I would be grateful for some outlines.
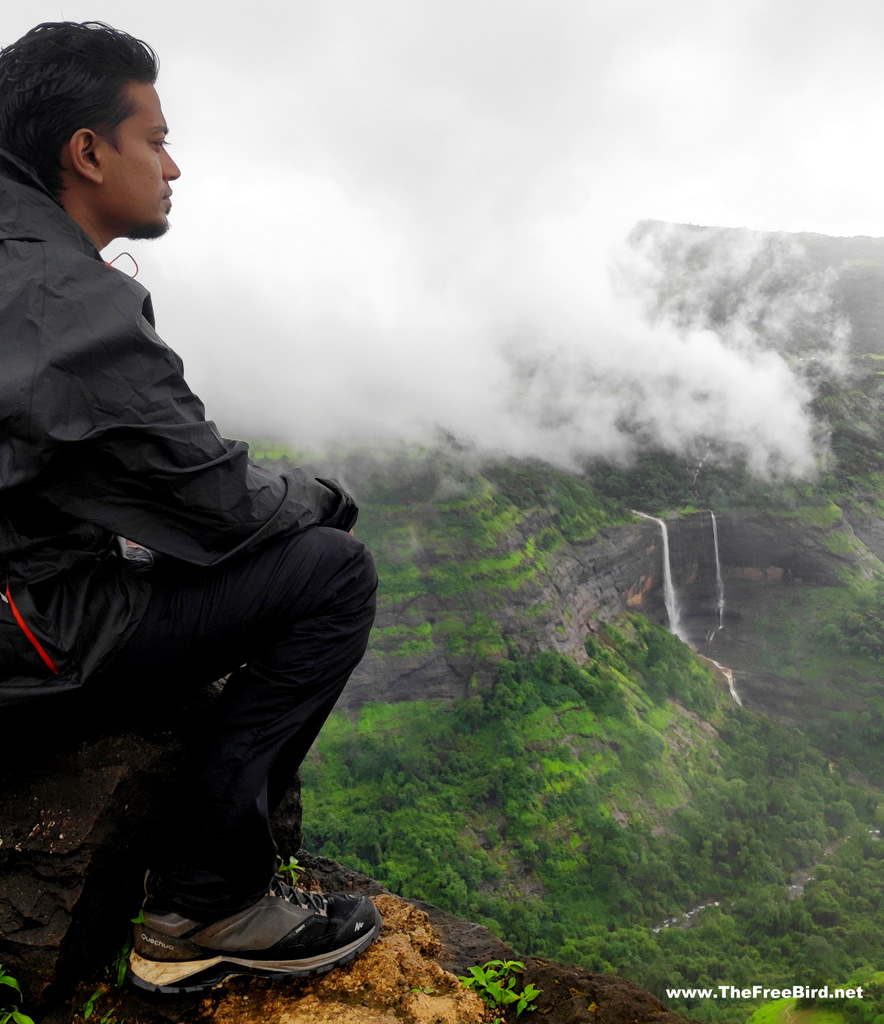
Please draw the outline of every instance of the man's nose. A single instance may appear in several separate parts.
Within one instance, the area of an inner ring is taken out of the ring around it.
[[[175,180],[180,177],[180,170],[177,165],[168,154],[165,150],[164,153],[165,160],[164,161],[163,174],[164,180]]]

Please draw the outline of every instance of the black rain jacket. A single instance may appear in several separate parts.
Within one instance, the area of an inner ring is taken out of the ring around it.
[[[182,362],[155,333],[150,296],[136,281],[104,263],[88,236],[41,185],[27,167],[0,151],[0,706],[80,686],[133,632],[149,599],[149,573],[135,573],[117,538],[124,537],[168,557],[201,566],[212,566],[274,537],[321,524],[349,531],[356,519],[356,505],[335,482],[314,479],[299,469],[278,476],[250,462],[246,443],[223,439],[182,377]]]

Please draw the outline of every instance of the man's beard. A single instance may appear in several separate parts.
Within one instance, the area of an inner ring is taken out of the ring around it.
[[[168,232],[170,225],[168,221],[161,223],[145,224],[133,228],[127,233],[126,237],[131,240],[145,240],[156,239],[161,237]]]

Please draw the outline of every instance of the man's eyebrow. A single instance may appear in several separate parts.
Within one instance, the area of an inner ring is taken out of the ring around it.
[[[155,126],[152,130],[156,133],[162,134],[165,138],[169,133],[169,128],[164,124],[160,124]]]

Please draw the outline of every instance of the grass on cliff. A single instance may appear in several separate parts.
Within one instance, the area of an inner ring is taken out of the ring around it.
[[[884,695],[880,683],[884,665],[884,581],[856,579],[841,587],[815,587],[797,584],[775,590],[759,590],[753,603],[742,610],[741,632],[752,640],[755,669],[793,684],[790,689],[780,685],[775,697],[780,713],[798,724],[814,743],[840,761],[845,771],[858,770],[879,781],[884,750]]]

